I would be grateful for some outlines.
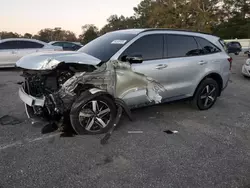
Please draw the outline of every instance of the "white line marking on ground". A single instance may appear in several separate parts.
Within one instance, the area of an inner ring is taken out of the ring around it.
[[[31,139],[25,139],[21,141],[22,140],[13,143],[0,145],[0,151],[1,151],[8,148],[13,147],[24,145],[26,143],[31,143],[42,140],[51,138],[61,134],[62,133],[56,133],[46,136],[39,137]]]

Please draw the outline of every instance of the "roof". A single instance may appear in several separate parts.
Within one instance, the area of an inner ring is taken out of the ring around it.
[[[193,31],[189,30],[179,29],[163,28],[141,28],[139,29],[127,29],[112,31],[115,32],[124,32],[128,33],[128,32],[132,34],[139,34],[144,32],[157,31],[164,31],[173,32],[177,32],[182,33],[180,32],[189,33],[193,33],[197,34],[208,35],[216,37],[216,36],[213,35],[208,33],[200,32]]]
[[[10,41],[14,41],[12,40],[18,41],[22,41],[20,40],[24,41],[22,40],[27,41],[31,41],[36,42],[43,43],[45,42],[36,39],[22,38],[8,38],[6,39],[2,39],[1,38],[0,43]]]
[[[50,41],[49,44],[52,44],[58,42],[65,42],[72,43],[78,45],[83,45],[79,42],[75,42],[69,41]]]

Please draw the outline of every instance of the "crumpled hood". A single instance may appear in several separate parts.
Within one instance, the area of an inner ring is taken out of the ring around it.
[[[25,56],[20,59],[16,62],[16,67],[33,70],[51,70],[57,67],[57,65],[61,63],[61,62],[70,63],[75,63],[93,65],[95,66],[101,62],[101,60],[94,57],[85,53],[79,52],[64,51],[62,52],[43,52],[33,53]]]

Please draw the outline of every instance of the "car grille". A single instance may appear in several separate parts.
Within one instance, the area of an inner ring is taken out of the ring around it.
[[[31,95],[35,97],[42,97],[44,92],[43,89],[43,84],[44,86],[43,82],[39,81],[27,81],[26,79],[26,86],[29,86],[26,88],[28,88],[27,92]]]

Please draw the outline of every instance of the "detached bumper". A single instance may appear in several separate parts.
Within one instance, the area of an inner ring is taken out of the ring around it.
[[[45,97],[43,98],[37,98],[32,96],[28,94],[24,91],[23,87],[20,87],[19,90],[19,96],[22,101],[26,104],[31,107],[34,106],[39,106],[43,107],[45,102]]]

